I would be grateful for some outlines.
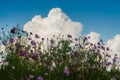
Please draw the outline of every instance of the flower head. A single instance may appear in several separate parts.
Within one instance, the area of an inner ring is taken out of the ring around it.
[[[52,39],[50,40],[51,44],[54,44],[54,40]]]
[[[108,52],[110,50],[108,46],[106,49]]]
[[[16,30],[16,27],[13,27],[10,31],[10,33],[14,34]]]
[[[29,77],[31,79],[35,78],[34,77],[34,75],[30,74]]]
[[[45,80],[40,76],[39,75],[38,80]]]
[[[19,54],[21,55],[19,56],[25,56],[26,52],[22,50],[21,50]]]
[[[10,43],[12,43],[14,42],[14,38],[10,38],[9,42],[10,40]]]
[[[70,75],[70,72],[68,68],[66,67],[65,66],[64,73],[65,73],[67,77],[68,76]]]
[[[35,34],[35,38],[39,38],[41,37],[37,34]]]
[[[7,45],[7,41],[2,41],[3,46],[4,45]]]
[[[67,36],[68,38],[72,38],[72,35],[68,34]]]
[[[33,39],[31,42],[32,45],[36,45],[36,43]]]
[[[111,65],[111,62],[107,62],[106,64],[107,66]]]

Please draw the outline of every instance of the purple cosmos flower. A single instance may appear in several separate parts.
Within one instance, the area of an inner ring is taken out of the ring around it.
[[[64,70],[64,72],[66,75],[67,76],[71,75],[70,74],[70,72],[68,68],[66,67]]]
[[[31,79],[35,78],[34,77],[34,75],[30,74],[29,77]]]
[[[116,61],[116,58],[113,58],[113,63],[117,62]]]
[[[45,80],[40,76],[39,75],[38,80]]]
[[[19,54],[21,55],[19,56],[25,56],[26,52],[22,50],[21,50]]]
[[[31,58],[36,61],[38,60],[38,55],[34,53],[31,53]]]
[[[109,47],[107,47],[106,50],[109,51]]]
[[[2,41],[3,46],[4,45],[7,45],[7,42],[6,41]]]
[[[111,62],[107,62],[106,64],[107,66],[111,65]]]
[[[54,44],[55,42],[52,38],[50,41],[51,44]]]
[[[36,43],[33,39],[31,42],[32,45],[36,45]]]
[[[97,47],[100,48],[100,46]]]
[[[72,38],[72,35],[68,34],[67,36],[68,38]]]
[[[75,37],[75,41],[78,41],[77,37],[76,39]]]
[[[12,43],[14,42],[14,38],[10,38],[9,42],[10,40],[10,43]]]
[[[90,46],[93,46],[93,43],[90,43]]]
[[[100,46],[100,42],[96,43]]]
[[[14,34],[16,30],[16,27],[13,27],[10,31],[10,33]]]
[[[39,38],[41,37],[37,34],[35,34],[35,38]]]
[[[106,55],[107,57],[111,57],[111,55],[107,54]]]

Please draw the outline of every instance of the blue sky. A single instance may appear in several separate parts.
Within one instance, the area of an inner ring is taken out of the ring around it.
[[[17,24],[21,24],[19,25],[22,26],[27,22],[31,20],[34,16],[38,14],[42,15],[42,17],[46,17],[50,9],[58,7],[62,9],[73,21],[77,21],[82,23],[84,25],[83,29],[82,34],[87,34],[91,32],[92,31],[97,32],[101,34],[101,38],[104,40],[110,39],[114,37],[116,34],[120,34],[120,0],[0,0],[0,27],[5,27],[6,23],[7,24],[9,25],[8,29],[9,29]]]

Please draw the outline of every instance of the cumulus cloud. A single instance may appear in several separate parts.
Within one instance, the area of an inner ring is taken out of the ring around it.
[[[112,51],[112,52],[113,57],[116,53],[118,58],[117,60],[117,64],[120,70],[120,35],[116,35],[113,39],[111,39],[106,42],[106,46],[108,46]]]
[[[58,35],[60,34],[65,35],[70,34],[75,37],[79,37],[80,34],[82,30],[83,25],[79,22],[75,22],[73,21],[63,12],[62,11],[60,8],[54,8],[52,9],[51,9],[47,17],[43,18],[42,19],[41,15],[37,15],[34,17],[33,17],[31,21],[27,22],[24,26],[24,30],[28,32],[31,32],[35,34],[38,34],[43,37],[50,37],[54,35]]]
[[[107,46],[114,52],[118,54],[119,54],[120,57],[120,35],[117,35],[113,38],[115,39],[111,39],[107,41],[106,46]]]
[[[91,43],[95,44],[96,43],[100,41],[100,34],[96,32],[90,32],[87,36],[91,37],[90,38],[88,41]]]

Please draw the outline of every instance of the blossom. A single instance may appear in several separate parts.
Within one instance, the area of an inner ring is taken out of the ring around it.
[[[106,64],[107,66],[111,65],[111,62],[107,62]]]
[[[100,46],[100,42],[96,43]]]
[[[13,27],[10,31],[10,33],[14,34],[16,30],[16,27]]]
[[[54,44],[54,40],[52,39],[50,40],[51,44]]]
[[[68,76],[70,75],[70,72],[68,68],[66,67],[65,66],[64,73],[65,73],[67,77]]]
[[[14,42],[14,38],[10,38],[9,42],[10,40],[10,43],[12,43]]]
[[[31,79],[35,78],[34,77],[34,75],[30,74],[29,77]]]
[[[113,58],[113,63],[117,62],[116,61],[116,58]]]
[[[21,50],[19,54],[21,55],[19,56],[25,56],[26,52],[22,50]]]
[[[36,45],[36,43],[33,39],[31,42],[32,45]]]
[[[109,47],[107,47],[106,50],[109,51]]]
[[[4,45],[7,45],[7,41],[2,41],[3,46]]]
[[[72,38],[72,35],[68,34],[67,36],[68,38]]]
[[[45,80],[40,76],[39,75],[38,80]]]
[[[35,34],[35,38],[39,38],[41,37],[37,34]]]
[[[38,60],[38,55],[34,54],[36,53],[31,53],[31,58],[36,61]]]

